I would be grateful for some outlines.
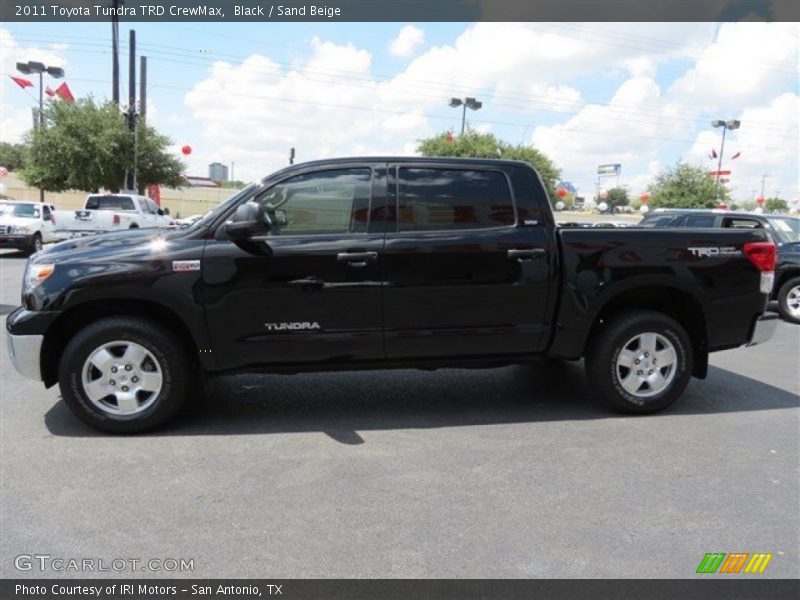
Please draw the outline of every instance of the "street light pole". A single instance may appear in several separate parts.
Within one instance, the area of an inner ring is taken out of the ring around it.
[[[47,66],[40,62],[34,61],[29,61],[26,63],[19,62],[15,64],[18,71],[24,74],[38,74],[39,78],[38,118],[35,125],[37,129],[43,127],[44,123],[43,112],[43,75],[46,71],[51,77],[60,78],[64,76],[64,70],[60,67]],[[44,202],[44,190],[40,187],[40,202]]]
[[[461,137],[465,131],[466,109],[477,110],[482,107],[482,103],[474,98],[468,97],[463,99],[457,98],[451,98],[448,106],[455,108],[462,105]]]
[[[715,190],[718,200],[721,200],[720,187],[720,175],[724,151],[724,147],[727,130],[733,130],[739,128],[742,123],[738,120],[730,120],[726,121],[720,119],[712,121],[711,125],[716,128],[722,127],[723,129],[720,152],[718,158],[718,167],[716,171],[715,184]]]

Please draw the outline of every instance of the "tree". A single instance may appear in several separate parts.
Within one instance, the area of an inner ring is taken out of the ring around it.
[[[140,184],[161,183],[177,186],[181,180],[182,163],[165,151],[170,141],[150,127],[140,126],[135,140],[117,106],[110,102],[97,105],[91,97],[70,103],[55,101],[48,103],[44,113],[46,126],[34,129],[27,134],[27,144],[22,175],[27,184],[49,191],[59,191],[74,189],[96,192],[103,188],[117,193],[124,185],[126,169],[133,169],[133,148],[135,142],[137,149],[136,165]]]
[[[788,210],[788,203],[784,200],[780,198],[775,197],[766,199],[764,206],[765,211],[770,213]]]
[[[629,205],[630,200],[628,192],[625,188],[619,187],[615,187],[606,191],[606,197],[602,200],[607,203],[611,209],[617,207]]]
[[[468,129],[462,136],[455,136],[450,132],[445,132],[420,141],[417,149],[423,156],[491,158],[501,158],[526,161],[536,169],[544,182],[551,200],[554,204],[558,199],[555,193],[555,185],[560,176],[560,171],[549,157],[532,146],[518,145],[512,145],[502,141],[490,133],[484,134]]]
[[[718,190],[714,178],[710,177],[703,166],[687,164],[679,161],[675,166],[664,171],[657,176],[655,182],[648,187],[651,197],[650,205],[654,208],[660,207],[671,208],[713,208],[718,204],[719,200],[726,201],[728,197],[728,192],[721,184]]]
[[[4,167],[10,171],[17,171],[23,166],[23,156],[25,148],[24,144],[13,144],[5,142],[0,142],[0,166]]]

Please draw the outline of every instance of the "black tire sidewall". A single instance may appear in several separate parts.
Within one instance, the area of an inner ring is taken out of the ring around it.
[[[789,291],[800,284],[800,277],[793,277],[784,283],[780,288],[777,299],[780,313],[782,318],[787,321],[794,323],[800,323],[800,319],[791,315],[788,309],[787,302]]]
[[[95,428],[114,433],[131,433],[152,429],[162,424],[176,413],[182,405],[187,387],[187,366],[183,348],[173,337],[144,320],[124,318],[111,318],[96,322],[77,334],[66,347],[59,366],[59,383],[63,399],[72,412],[83,421]],[[135,342],[150,351],[159,363],[163,378],[162,387],[155,402],[145,410],[132,416],[118,416],[107,413],[92,403],[86,395],[81,382],[83,366],[89,355],[101,345],[116,340]]]
[[[613,323],[605,331],[599,332],[604,339],[595,346],[591,357],[587,357],[591,364],[590,378],[613,408],[632,413],[651,413],[662,409],[673,403],[683,392],[691,377],[692,365],[692,350],[691,341],[681,326],[664,314],[644,312],[630,314],[629,316]],[[677,357],[676,373],[670,385],[660,394],[645,398],[636,397],[626,391],[622,386],[617,376],[617,360],[626,343],[637,335],[646,332],[658,333],[668,339],[675,349]]]

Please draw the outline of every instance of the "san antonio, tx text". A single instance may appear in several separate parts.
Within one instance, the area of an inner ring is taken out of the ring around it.
[[[102,585],[85,585],[53,584],[49,586],[16,584],[15,589],[15,596],[42,596],[48,593],[52,596],[83,597],[100,597],[104,594],[108,596],[119,595],[130,595],[134,597],[145,595],[176,595],[180,587],[175,585],[116,584]],[[227,585],[207,586],[192,584],[191,586],[181,587],[179,591],[201,596],[215,596],[251,597],[276,596],[283,595],[282,585],[273,584],[257,585]]]

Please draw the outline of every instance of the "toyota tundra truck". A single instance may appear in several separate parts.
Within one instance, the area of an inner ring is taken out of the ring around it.
[[[766,311],[777,251],[764,230],[557,228],[542,180],[528,163],[503,160],[426,158],[342,158],[291,166],[241,190],[187,229],[173,231],[135,230],[64,241],[33,255],[23,276],[22,305],[6,319],[12,361],[21,374],[59,388],[63,399],[78,419],[106,432],[138,432],[158,427],[203,393],[201,382],[220,374],[253,371],[279,373],[394,368],[489,367],[530,362],[542,355],[563,360],[583,359],[594,393],[616,410],[649,414],[671,405],[683,392],[691,377],[705,378],[710,352],[765,342],[772,335],[778,315]]]

